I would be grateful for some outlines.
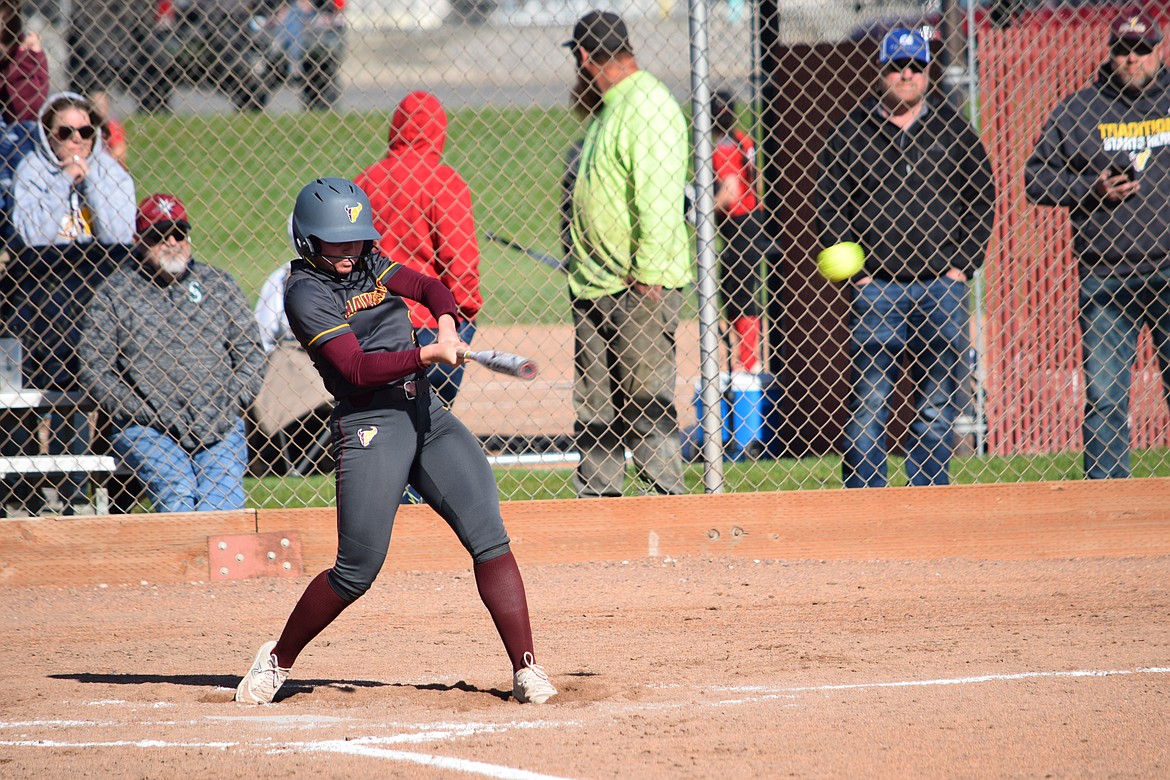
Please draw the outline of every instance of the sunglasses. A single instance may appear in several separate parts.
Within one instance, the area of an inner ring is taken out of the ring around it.
[[[1111,54],[1115,57],[1125,57],[1134,54],[1138,56],[1146,56],[1154,52],[1154,46],[1146,42],[1123,42],[1115,43],[1111,48]]]
[[[899,73],[907,69],[917,74],[925,73],[928,69],[929,65],[917,59],[909,58],[911,59],[898,59],[888,62],[883,71],[888,74],[893,73]]]
[[[181,222],[163,223],[150,227],[141,237],[142,242],[150,247],[165,243],[170,238],[174,238],[176,242],[186,241],[189,237],[190,229],[187,224]]]
[[[56,128],[54,132],[57,139],[63,142],[71,139],[76,134],[81,140],[86,141],[93,139],[96,133],[95,128],[91,125],[76,127],[63,125]]]

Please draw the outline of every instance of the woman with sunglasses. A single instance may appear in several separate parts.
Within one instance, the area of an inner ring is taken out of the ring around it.
[[[136,204],[134,184],[128,172],[104,150],[100,136],[100,116],[89,101],[75,93],[63,92],[50,96],[39,113],[40,143],[36,153],[25,158],[17,168],[13,186],[14,207],[13,219],[18,238],[28,246],[84,244],[95,240],[103,244],[129,244],[133,241]]]
[[[39,144],[16,168],[12,189],[12,221],[15,233],[9,247],[11,255],[0,295],[2,321],[11,335],[21,339],[24,356],[22,371],[24,386],[42,390],[79,391],[76,345],[79,339],[78,324],[98,284],[130,256],[137,204],[134,184],[128,172],[103,149],[98,126],[99,116],[87,99],[75,93],[64,92],[51,95],[38,113]],[[88,450],[88,433],[84,414],[68,416],[50,415],[50,454],[82,454]],[[75,475],[56,487],[65,514],[86,503],[83,475]],[[40,512],[44,502],[40,492],[20,489],[26,512]],[[3,444],[19,450],[36,445],[29,431],[19,431]]]

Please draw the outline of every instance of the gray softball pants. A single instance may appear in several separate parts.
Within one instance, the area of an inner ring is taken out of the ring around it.
[[[353,602],[371,587],[387,556],[396,511],[408,481],[453,530],[476,564],[509,552],[509,540],[501,518],[497,483],[477,438],[429,392],[422,400],[391,400],[386,391],[371,394],[364,406],[348,398],[337,403],[331,419],[333,453],[336,459],[336,486],[338,541],[337,561],[327,577],[334,591],[346,601]]]

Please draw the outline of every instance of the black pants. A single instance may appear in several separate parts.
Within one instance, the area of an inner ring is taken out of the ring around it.
[[[365,407],[346,399],[339,402],[332,416],[333,450],[337,463],[338,555],[328,579],[335,592],[348,601],[356,600],[372,586],[388,552],[395,513],[408,481],[447,523],[477,564],[509,552],[509,540],[501,518],[497,482],[478,439],[430,393],[424,400],[392,400],[384,393],[374,393]]]

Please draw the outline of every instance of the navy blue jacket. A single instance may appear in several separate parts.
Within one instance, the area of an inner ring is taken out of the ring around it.
[[[1068,208],[1074,231],[1074,249],[1083,271],[1103,276],[1145,272],[1170,266],[1170,130],[1170,72],[1164,66],[1145,90],[1137,94],[1121,90],[1113,78],[1111,62],[1100,67],[1094,83],[1063,100],[1052,112],[1025,166],[1026,196],[1035,204]],[[1112,166],[1121,169],[1133,165],[1141,187],[1137,193],[1119,204],[1101,200],[1092,190],[1100,172]]]

